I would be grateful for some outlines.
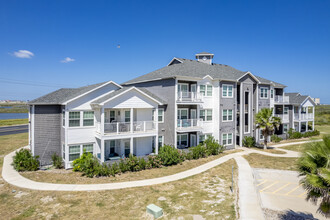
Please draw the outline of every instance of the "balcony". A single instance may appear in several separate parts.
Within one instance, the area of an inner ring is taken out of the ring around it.
[[[275,116],[281,118],[282,123],[286,123],[289,122],[289,114],[275,114]]]
[[[289,96],[284,96],[286,95],[282,96],[277,95],[276,97],[275,95],[275,100],[274,98],[275,103],[289,103]]]
[[[177,122],[177,130],[180,131],[197,131],[202,129],[203,121],[202,119],[178,119]]]
[[[299,114],[297,113],[295,113],[294,118],[296,120],[313,120],[314,118],[314,117],[313,113],[301,113],[299,118]]]
[[[199,93],[195,92],[184,92],[182,91],[177,93],[177,102],[182,103],[195,103],[202,102],[203,100],[203,95]]]
[[[116,134],[135,133],[147,133],[149,132],[156,131],[156,123],[153,121],[134,121],[133,123],[127,122],[120,122],[104,123],[104,133],[107,134]]]

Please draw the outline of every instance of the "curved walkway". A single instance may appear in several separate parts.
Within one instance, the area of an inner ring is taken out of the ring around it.
[[[2,178],[8,183],[18,187],[30,189],[34,190],[55,191],[86,191],[109,190],[137,187],[166,183],[183,179],[204,172],[229,160],[234,158],[252,153],[257,153],[268,156],[281,157],[298,157],[299,153],[291,151],[285,150],[288,154],[274,154],[251,149],[239,148],[245,151],[230,154],[209,162],[195,168],[171,175],[152,179],[124,182],[113,183],[95,184],[59,184],[39,182],[33,181],[22,176],[13,168],[12,164],[13,158],[15,151],[5,156],[4,159],[2,171]],[[283,144],[278,145],[279,147],[310,142],[309,140],[304,142],[298,142]],[[277,147],[277,144],[271,147]]]

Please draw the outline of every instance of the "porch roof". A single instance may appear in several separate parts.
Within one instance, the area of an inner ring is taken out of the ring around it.
[[[143,95],[151,99],[152,99],[160,105],[164,105],[166,104],[165,101],[160,98],[148,90],[144,88],[129,87],[126,87],[122,88],[100,98],[92,102],[91,104],[99,104],[101,105],[110,100],[116,97],[118,97],[131,90],[135,90],[139,92]]]

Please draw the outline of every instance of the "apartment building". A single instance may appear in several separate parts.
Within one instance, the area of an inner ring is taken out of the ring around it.
[[[282,119],[282,125],[274,132],[284,138],[290,128],[303,132],[314,129],[314,108],[315,104],[309,96],[304,96],[297,93],[284,93],[285,85],[265,79],[247,71],[241,71],[227,65],[213,63],[214,54],[203,52],[195,55],[195,60],[179,58],[173,58],[167,66],[136,78],[119,85],[111,81],[74,89],[61,89],[34,100],[30,102],[30,145],[34,155],[39,155],[44,164],[49,163],[51,155],[55,153],[62,155],[66,168],[70,168],[72,161],[80,156],[84,151],[91,152],[102,162],[117,160],[132,153],[138,156],[157,154],[159,146],[166,144],[172,145],[178,148],[194,147],[211,135],[229,150],[238,145],[242,145],[242,141],[245,136],[254,136],[258,142],[263,140],[261,133],[255,128],[254,119],[256,113],[263,108],[274,108],[274,114]]]

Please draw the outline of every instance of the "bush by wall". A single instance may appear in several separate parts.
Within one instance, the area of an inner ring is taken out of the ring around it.
[[[162,163],[162,165],[167,166],[175,165],[182,162],[183,160],[182,156],[180,154],[179,150],[169,145],[165,145],[161,147],[160,146],[159,152],[157,156],[160,160]]]
[[[271,137],[271,141],[277,143],[283,140],[283,139],[275,134],[274,133]]]
[[[250,147],[255,147],[256,145],[255,138],[251,136],[245,136],[242,142],[243,146],[245,147],[252,148]]]
[[[224,146],[223,146],[218,143],[219,142],[215,140],[213,136],[208,136],[206,140],[205,139],[204,144],[206,147],[206,151],[207,155],[217,155],[222,152],[224,151]]]
[[[13,158],[13,164],[12,164],[15,170],[20,171],[34,171],[38,170],[40,164],[38,160],[39,156],[35,156],[35,158],[30,151],[30,150],[22,148],[23,149],[21,149],[15,153],[15,155]]]
[[[56,169],[61,169],[65,166],[63,166],[63,162],[62,158],[55,153],[54,153],[51,157],[53,165]]]
[[[207,152],[206,148],[204,144],[198,144],[200,145],[191,148],[190,150],[192,154],[192,159],[196,159],[203,158],[207,156]]]

